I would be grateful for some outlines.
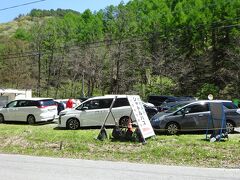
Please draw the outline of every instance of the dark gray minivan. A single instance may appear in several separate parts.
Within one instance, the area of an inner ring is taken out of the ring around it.
[[[180,131],[205,131],[208,127],[210,113],[209,106],[209,102],[222,102],[226,118],[226,128],[229,133],[233,132],[235,127],[240,127],[240,113],[237,106],[230,101],[222,100],[216,100],[212,101],[208,100],[203,100],[201,101],[197,101],[190,103],[185,104],[181,104],[172,108],[165,112],[161,112],[152,117],[150,121],[152,125],[155,130],[164,131],[170,134],[176,134]]]

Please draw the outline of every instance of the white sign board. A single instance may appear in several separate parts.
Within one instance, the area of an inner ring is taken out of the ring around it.
[[[155,136],[155,135],[154,131],[149,120],[146,112],[142,102],[140,96],[136,95],[131,95],[127,96],[134,115],[140,130],[142,134],[143,138],[152,137],[150,136]]]

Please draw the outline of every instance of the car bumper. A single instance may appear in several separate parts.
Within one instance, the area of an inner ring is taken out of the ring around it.
[[[163,121],[151,121],[151,124],[155,132],[156,131],[165,131],[165,122]]]
[[[65,121],[64,122],[62,116],[59,116],[57,120],[58,120],[58,127],[66,127],[66,123],[64,123]]]
[[[43,114],[38,117],[40,118],[36,118],[36,122],[48,121],[52,121],[57,118],[57,115],[55,114],[49,115],[45,115]]]

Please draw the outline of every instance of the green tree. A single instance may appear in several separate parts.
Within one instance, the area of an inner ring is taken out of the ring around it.
[[[197,93],[197,97],[200,99],[207,99],[209,94],[212,94],[215,100],[216,99],[219,97],[219,88],[213,84],[208,84],[206,83],[202,85],[202,86]]]

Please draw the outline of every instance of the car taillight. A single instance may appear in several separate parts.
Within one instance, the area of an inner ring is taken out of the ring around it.
[[[36,106],[39,108],[45,108],[47,106]]]

